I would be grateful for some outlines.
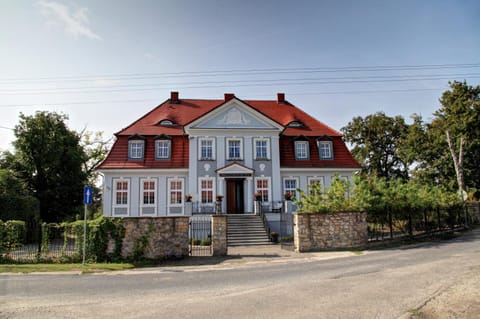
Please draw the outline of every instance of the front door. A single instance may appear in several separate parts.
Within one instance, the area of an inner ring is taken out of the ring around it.
[[[242,179],[227,179],[227,192],[226,196],[227,206],[227,214],[244,214],[244,186],[243,188],[244,180]]]

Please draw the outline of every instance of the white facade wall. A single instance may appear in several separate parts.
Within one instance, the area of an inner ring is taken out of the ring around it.
[[[167,182],[169,178],[178,178],[183,179],[184,183],[182,202],[185,202],[185,195],[189,193],[189,180],[187,170],[170,170],[172,171],[151,169],[149,170],[126,170],[122,172],[110,170],[100,171],[104,174],[103,193],[103,215],[111,217],[130,217],[153,216],[176,216],[189,214],[183,206],[181,214],[171,212],[168,208],[168,186]],[[140,181],[143,179],[151,179],[156,181],[155,200],[155,205],[156,211],[154,214],[142,215],[142,201],[141,186]],[[129,193],[127,207],[128,211],[127,214],[121,214],[115,213],[114,195],[114,182],[118,179],[125,179],[129,181]]]

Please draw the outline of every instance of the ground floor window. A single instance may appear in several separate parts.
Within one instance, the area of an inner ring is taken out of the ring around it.
[[[200,202],[203,204],[213,204],[214,200],[214,194],[215,190],[214,183],[214,178],[200,178],[199,180],[200,198]]]
[[[167,181],[168,191],[167,189],[168,195],[168,208],[169,214],[183,214],[184,187],[184,178],[168,178]]]
[[[308,180],[308,187],[310,195],[320,195],[316,193],[316,191],[321,192],[323,192],[325,187],[324,177],[322,176],[318,177],[309,177]],[[320,187],[321,188],[312,187],[315,185]]]
[[[283,182],[284,190],[284,195],[286,200],[288,196],[289,193],[291,197],[291,199],[296,198],[298,198],[297,190],[299,187],[299,183],[298,178],[284,178],[284,184]]]
[[[266,202],[270,201],[270,178],[264,178],[258,177],[260,178],[256,178],[255,185],[255,192],[260,198],[261,202]]]
[[[129,205],[129,194],[130,194],[129,190],[130,180],[121,178],[122,179],[114,179],[113,184],[113,214],[116,215],[122,215],[120,216],[128,215],[129,209],[128,211]]]
[[[155,179],[141,179],[140,182],[141,209],[142,215],[151,215],[156,213],[156,188],[157,190],[156,184],[157,184]]]

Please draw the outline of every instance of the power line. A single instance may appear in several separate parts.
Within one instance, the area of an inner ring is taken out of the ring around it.
[[[390,79],[368,80],[351,80],[329,81],[286,82],[288,81],[282,82],[280,81],[276,83],[260,83],[253,81],[249,81],[249,84],[236,84],[228,85],[226,82],[221,85],[200,85],[196,86],[180,85],[175,85],[175,88],[180,89],[192,89],[215,88],[227,88],[250,87],[264,87],[286,85],[298,86],[305,85],[337,84],[360,83],[377,83],[392,82],[423,81],[446,80],[455,80],[451,77],[424,77],[422,78],[412,78]],[[163,85],[159,85],[146,88],[120,89],[109,89],[105,88],[97,89],[70,89],[49,91],[29,92],[9,92],[11,91],[4,92],[0,92],[0,95],[15,95],[19,94],[26,95],[41,95],[67,93],[102,93],[125,92],[148,91],[163,89],[167,89],[173,85],[169,84],[165,84]],[[480,78],[480,76],[469,76],[469,78]]]
[[[302,73],[331,72],[335,73],[342,72],[369,72],[392,71],[427,70],[446,69],[469,68],[476,68],[480,67],[480,63],[460,63],[458,64],[431,64],[409,65],[392,65],[370,66],[323,67],[297,68],[279,68],[257,69],[239,69],[208,71],[192,71],[170,72],[148,73],[105,74],[101,75],[65,76],[39,77],[35,78],[0,78],[0,83],[16,81],[23,82],[61,80],[73,81],[104,80],[135,78],[170,77],[195,77],[243,75],[258,75],[267,74],[290,73]]]
[[[295,78],[273,79],[238,80],[216,81],[203,81],[187,82],[165,83],[160,83],[150,84],[146,83],[142,84],[126,84],[120,85],[96,86],[72,87],[62,87],[38,89],[16,89],[5,91],[0,91],[0,94],[9,94],[36,91],[51,92],[49,91],[60,92],[66,90],[68,91],[73,90],[122,88],[143,87],[155,85],[179,86],[178,85],[216,84],[251,83],[270,83],[292,81],[296,82],[303,81],[339,81],[343,80],[347,81],[360,80],[367,80],[365,79],[376,80],[405,79],[414,80],[419,77],[424,80],[429,78],[434,79],[446,77],[463,77],[480,76],[480,73],[462,73],[460,74],[434,74],[412,75],[365,76],[333,77],[309,78]]]
[[[385,93],[408,92],[431,91],[436,91],[441,90],[446,88],[426,88],[424,89],[403,89],[381,90],[364,90],[342,91],[333,91],[315,92],[293,93],[288,94],[294,96],[315,95],[332,95],[355,94],[368,94]],[[154,101],[158,101],[158,99],[141,99],[137,100],[110,100],[96,101],[66,102],[34,104],[8,104],[0,105],[0,108],[17,107],[38,107],[42,106],[47,107],[65,105],[79,105],[98,104],[121,103],[132,103]],[[264,97],[269,95],[266,94],[262,95],[256,95],[257,97],[261,96]]]

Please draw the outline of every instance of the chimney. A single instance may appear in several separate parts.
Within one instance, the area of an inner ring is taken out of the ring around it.
[[[236,96],[232,93],[225,93],[224,96],[225,102],[226,102],[234,98]]]
[[[170,103],[173,104],[178,104],[180,103],[179,98],[179,93],[175,91],[173,91],[171,92]]]
[[[285,98],[285,94],[283,93],[277,93],[277,100],[278,104],[286,104]]]

